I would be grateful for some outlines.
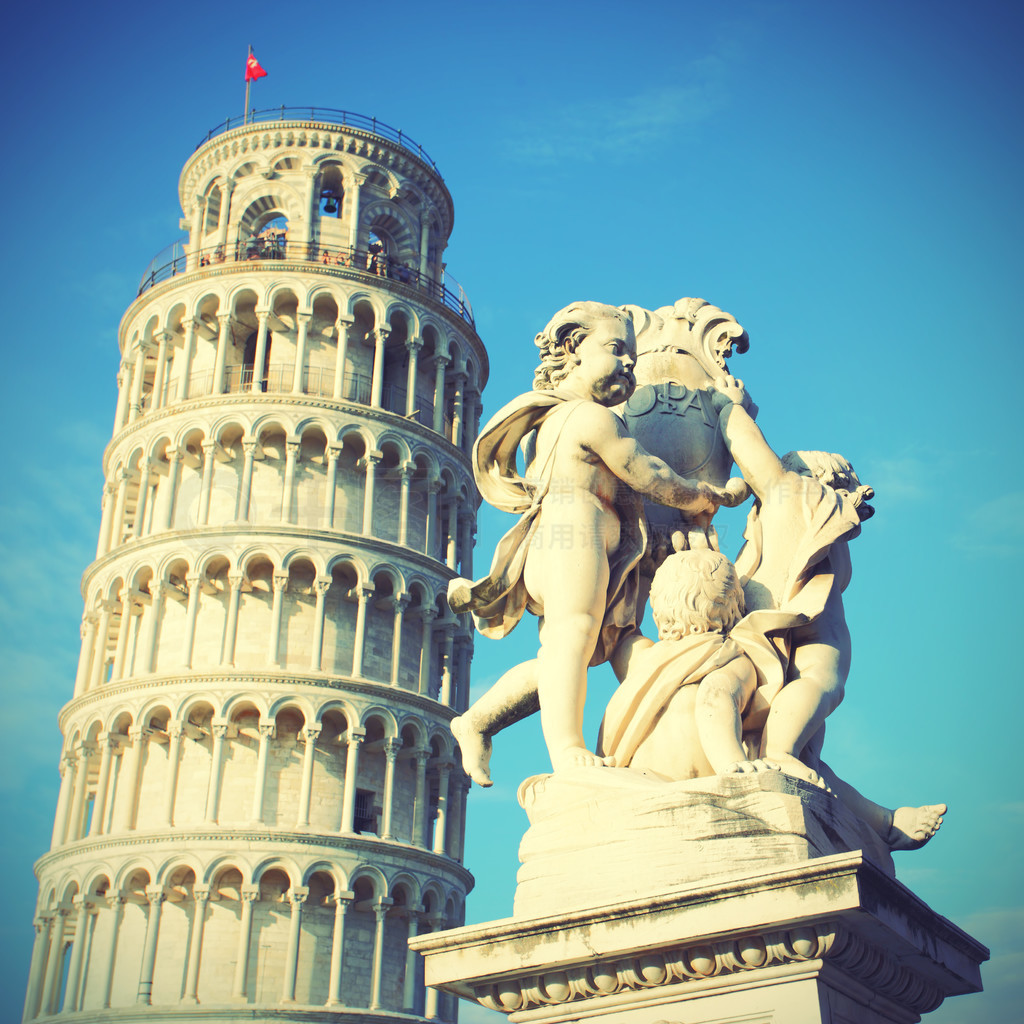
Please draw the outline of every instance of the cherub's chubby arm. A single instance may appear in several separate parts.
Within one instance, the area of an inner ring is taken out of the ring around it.
[[[730,508],[739,504],[749,496],[749,490],[740,479],[731,480],[724,488],[701,481],[687,479],[678,475],[661,459],[647,452],[629,433],[624,423],[607,409],[594,403],[586,406],[586,413],[578,418],[575,424],[583,447],[598,457],[614,475],[638,492],[660,503],[694,514],[712,514],[720,504]]]
[[[763,501],[772,490],[780,485],[788,473],[745,407],[748,401],[742,382],[729,376],[716,379],[712,402],[719,411],[719,426],[724,440],[734,461],[756,495]]]

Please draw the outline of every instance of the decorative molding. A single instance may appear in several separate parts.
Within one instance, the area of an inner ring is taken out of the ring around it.
[[[508,1013],[637,991],[682,984],[778,966],[820,960],[830,962],[875,991],[919,1014],[928,1012],[942,1003],[945,994],[932,982],[868,943],[836,921],[825,921],[810,926],[751,932],[723,941],[646,952],[640,955],[602,960],[474,987],[476,1000],[488,1009]]]

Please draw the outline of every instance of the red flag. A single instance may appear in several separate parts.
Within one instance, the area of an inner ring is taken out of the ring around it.
[[[268,73],[261,67],[254,55],[249,54],[246,61],[245,78],[246,82],[266,77]]]

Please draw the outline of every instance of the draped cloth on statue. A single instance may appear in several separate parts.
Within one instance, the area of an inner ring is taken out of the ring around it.
[[[746,542],[735,565],[753,608],[733,627],[728,637],[718,633],[693,634],[677,640],[663,640],[633,656],[628,673],[609,702],[602,725],[599,753],[615,757],[618,767],[627,767],[640,744],[651,734],[674,693],[682,687],[700,682],[704,677],[738,657],[747,656],[757,672],[757,689],[744,713],[743,726],[747,732],[761,727],[773,700],[785,683],[790,658],[790,633],[795,628],[811,624],[821,614],[831,594],[845,589],[851,577],[849,554],[845,542],[859,533],[861,521],[853,504],[847,498],[814,479],[792,475],[796,480],[787,480],[786,516],[761,516],[759,504],[752,508],[745,533]],[[771,566],[763,559],[765,543],[773,545]],[[758,569],[769,570],[774,578],[758,577]],[[774,608],[775,595],[782,595],[778,606]]]
[[[516,462],[519,445],[546,422],[560,417],[559,433],[581,400],[553,389],[522,394],[499,411],[483,430],[473,448],[473,470],[482,497],[495,507],[521,517],[498,543],[488,576],[474,582],[466,594],[452,593],[449,599],[454,612],[472,611],[480,633],[492,638],[504,638],[521,620],[529,600],[523,577],[526,560],[540,524],[542,504],[551,487],[555,441],[546,462],[527,478],[519,472]],[[641,500],[632,490],[624,486],[618,489],[614,508],[621,522],[620,545],[610,557],[606,610],[591,665],[606,661],[623,635],[636,629],[639,576],[638,565],[646,545],[646,531]]]

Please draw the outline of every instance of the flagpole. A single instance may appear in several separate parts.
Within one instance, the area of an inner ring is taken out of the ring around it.
[[[251,80],[249,75],[248,62],[248,58],[251,57],[253,52],[251,44],[248,47],[248,53],[246,66],[245,93],[245,106],[243,114],[243,125],[247,124],[249,105]]]

